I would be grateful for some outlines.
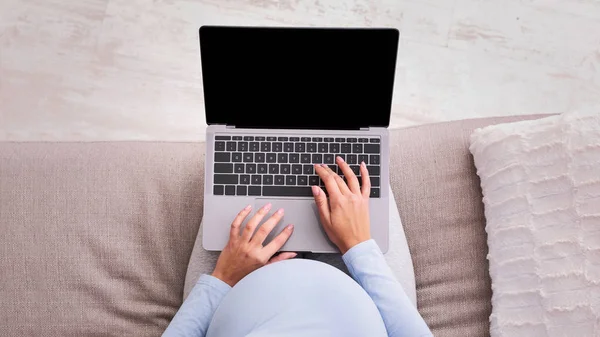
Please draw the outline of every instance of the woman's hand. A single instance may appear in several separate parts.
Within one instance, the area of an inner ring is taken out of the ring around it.
[[[318,186],[312,186],[312,190],[319,212],[322,225],[329,238],[343,254],[355,245],[370,239],[369,198],[371,185],[368,171],[363,161],[360,166],[360,171],[362,178],[362,190],[355,174],[341,157],[337,157],[336,160],[348,183],[346,184],[343,179],[326,165],[315,165],[316,172],[324,183],[329,195],[329,203],[323,190]]]
[[[271,204],[268,204],[263,207],[250,219],[240,234],[240,226],[251,211],[251,206],[248,206],[241,211],[234,220],[231,226],[229,242],[219,256],[215,269],[211,275],[216,277],[233,287],[238,282],[247,275],[259,268],[269,263],[293,258],[297,255],[296,253],[286,252],[281,253],[275,257],[272,256],[282,247],[292,234],[293,230],[293,225],[289,225],[267,245],[263,247],[263,242],[277,224],[282,219],[284,212],[282,208],[275,213],[254,233],[258,225],[271,208]]]

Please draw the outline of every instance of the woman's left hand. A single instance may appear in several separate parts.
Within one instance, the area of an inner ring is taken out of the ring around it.
[[[230,236],[229,241],[219,256],[215,269],[211,275],[216,277],[233,287],[238,282],[247,275],[259,268],[269,263],[293,258],[298,254],[290,252],[283,252],[273,258],[273,255],[287,242],[293,231],[293,225],[289,225],[267,245],[263,247],[263,242],[277,224],[283,218],[283,208],[277,211],[254,233],[257,227],[266,214],[270,211],[271,205],[267,204],[260,209],[248,222],[240,234],[241,225],[252,209],[249,205],[241,211],[234,220],[231,226]]]

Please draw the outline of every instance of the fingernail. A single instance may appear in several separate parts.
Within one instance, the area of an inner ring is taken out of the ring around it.
[[[364,161],[362,161],[361,164],[362,167],[365,167],[366,165]]]
[[[312,187],[312,191],[314,196],[318,196],[320,193],[320,191],[318,187],[316,186],[312,186],[311,189]]]
[[[327,165],[325,164],[319,164],[322,166],[320,167],[327,168]]]
[[[288,231],[289,230],[293,230],[294,229],[294,225],[292,224],[291,224],[287,226]]]
[[[284,213],[284,209],[282,208],[278,210],[277,213],[277,214],[282,215]]]
[[[263,210],[267,211],[271,209],[272,205],[273,204],[270,203],[266,204],[264,207],[263,205]]]
[[[337,157],[340,161],[344,162],[344,159],[342,157],[338,156]]]
[[[250,204],[248,205],[243,209],[246,210],[250,210],[252,207]]]
[[[295,254],[291,257],[293,258],[297,257],[298,254],[296,253],[292,253]]]

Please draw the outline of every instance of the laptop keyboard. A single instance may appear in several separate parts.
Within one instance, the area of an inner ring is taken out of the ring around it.
[[[369,172],[372,187],[369,197],[380,198],[380,139],[371,137],[367,138],[341,137],[285,137],[263,136],[237,136],[216,135],[215,140],[213,195],[287,197],[312,197],[311,185],[318,185],[324,188],[324,184],[314,171],[314,164],[326,164],[343,178],[343,173],[335,163],[335,157],[340,156],[346,161],[359,179],[359,183],[362,185],[359,168],[360,163],[364,161]]]

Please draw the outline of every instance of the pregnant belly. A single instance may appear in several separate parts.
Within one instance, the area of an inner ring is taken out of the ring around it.
[[[311,260],[293,259],[266,266],[252,273],[238,283],[226,296],[216,311],[207,333],[209,337],[251,336],[255,337],[278,336],[363,336],[382,337],[387,336],[384,324],[377,308],[366,292],[352,279],[344,273],[329,265]]]

